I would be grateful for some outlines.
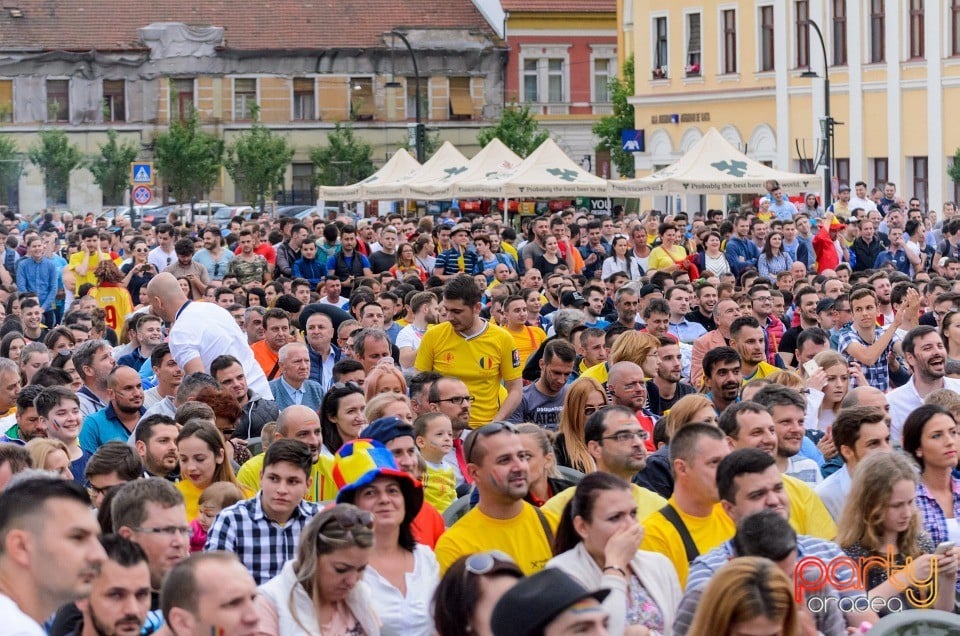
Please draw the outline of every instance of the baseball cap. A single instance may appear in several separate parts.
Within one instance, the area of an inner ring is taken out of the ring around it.
[[[491,618],[491,626],[494,636],[535,636],[541,634],[543,629],[568,608],[590,597],[602,603],[610,591],[606,589],[589,591],[568,574],[557,568],[547,568],[535,574],[520,580],[503,595],[494,608]]]
[[[652,284],[645,284],[640,288],[639,295],[641,298],[654,293],[663,293],[663,290],[659,286]]]
[[[336,499],[337,503],[352,503],[358,490],[370,484],[378,478],[383,476],[395,478],[399,483],[405,502],[405,521],[411,521],[419,512],[423,504],[424,494],[420,482],[407,473],[399,469],[391,452],[379,441],[361,438],[346,443],[338,451],[334,457],[332,476],[339,490]]]
[[[831,298],[822,298],[817,304],[815,311],[819,313],[832,310],[835,306],[835,300]]]
[[[577,308],[582,308],[586,304],[583,296],[579,292],[573,291],[574,292],[569,291],[562,293],[560,300],[562,306],[573,306]]]
[[[414,428],[405,421],[395,416],[389,416],[380,418],[375,420],[360,432],[360,437],[374,440],[384,445],[389,442],[399,437],[408,436],[415,439]]]
[[[840,186],[839,185],[838,192],[847,192],[851,191],[851,189],[848,185],[845,184]]]

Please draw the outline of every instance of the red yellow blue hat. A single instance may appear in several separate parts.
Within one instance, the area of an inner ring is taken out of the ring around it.
[[[397,480],[402,490],[405,502],[405,521],[411,521],[419,512],[423,504],[423,490],[420,483],[409,474],[399,469],[391,452],[380,442],[370,439],[356,439],[343,445],[335,455],[332,476],[339,489],[336,503],[353,503],[357,490],[368,485],[380,477],[392,477]]]

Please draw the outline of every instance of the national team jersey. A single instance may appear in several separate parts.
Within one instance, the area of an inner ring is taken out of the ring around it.
[[[119,332],[126,317],[133,312],[134,308],[130,294],[125,288],[104,283],[89,292],[96,298],[98,306],[104,310],[106,315],[105,320],[107,326]]]
[[[418,371],[434,371],[446,376],[456,377],[465,383],[471,396],[475,399],[471,409],[469,424],[471,428],[477,428],[491,422],[499,410],[507,391],[500,382],[520,379],[522,370],[519,353],[510,334],[500,327],[487,323],[480,333],[468,339],[457,333],[450,322],[444,322],[427,331],[424,335],[417,353],[415,366]]]

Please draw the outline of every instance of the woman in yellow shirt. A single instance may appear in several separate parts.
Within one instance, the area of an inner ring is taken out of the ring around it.
[[[188,520],[192,522],[197,516],[199,511],[199,498],[204,489],[215,482],[228,481],[240,487],[246,497],[251,497],[254,493],[237,481],[232,468],[223,436],[213,423],[197,419],[187,422],[176,439],[182,480],[176,486],[184,496]]]
[[[650,270],[667,271],[672,271],[686,261],[687,253],[683,247],[677,244],[679,233],[676,225],[672,223],[661,223],[658,229],[662,243],[651,251],[648,264]]]

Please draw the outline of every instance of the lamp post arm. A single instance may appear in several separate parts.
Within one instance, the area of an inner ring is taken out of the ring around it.
[[[398,37],[403,43],[410,54],[415,78],[415,116],[417,129],[415,136],[415,140],[417,159],[421,164],[424,162],[424,145],[423,134],[421,130],[422,123],[420,83],[420,76],[415,55],[411,45],[405,35],[397,30],[392,30],[391,35]]]

